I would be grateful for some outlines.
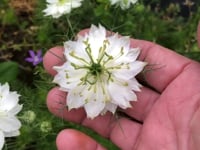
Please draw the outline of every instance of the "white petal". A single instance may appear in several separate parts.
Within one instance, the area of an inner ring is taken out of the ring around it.
[[[4,145],[5,139],[3,132],[0,130],[0,150],[2,149]]]
[[[85,90],[84,91],[83,97],[85,101],[84,107],[86,111],[87,115],[87,117],[92,118],[92,119],[100,114],[103,110],[105,106],[106,100],[107,102],[109,100],[109,96],[106,92],[106,87],[102,87],[102,83],[101,82],[97,82],[97,83],[91,86]],[[83,91],[82,92],[83,94]]]
[[[84,86],[77,86],[79,87],[72,89],[74,90],[69,91],[67,98],[67,105],[69,108],[69,110],[73,108],[78,108],[84,105],[85,104],[85,100],[83,95],[81,94],[86,94],[82,92],[85,90],[86,90]]]
[[[139,89],[143,86],[142,85],[138,83],[138,82],[135,78],[131,78],[133,79],[129,80],[129,85],[132,90],[140,92],[138,91],[142,91]]]
[[[131,71],[133,76],[135,76],[143,70],[147,63],[145,62],[140,61],[136,61],[132,63],[131,66],[130,71]]]
[[[0,95],[3,96],[7,96],[9,93],[9,87],[8,83],[6,83],[3,85],[0,84]]]
[[[130,105],[129,101],[132,101],[136,99],[136,96],[133,91],[130,91],[132,90],[128,87],[116,84],[117,83],[110,83],[108,87],[110,94],[112,98],[112,102],[122,108],[125,109],[132,106]]]
[[[52,67],[59,73],[55,75],[53,82],[59,84],[62,90],[65,91],[69,91],[69,90],[74,88],[78,86],[77,85],[82,81],[80,79],[85,76],[86,72],[87,74],[86,70],[83,70],[79,69],[75,70],[69,63],[70,62],[66,62],[66,63],[62,65],[64,66]]]
[[[132,48],[131,51],[130,49],[127,55],[127,57],[130,59],[128,60],[135,61],[136,60],[140,53],[140,48]]]
[[[24,105],[21,105],[17,104],[16,106],[9,111],[8,112],[9,114],[14,116],[15,115],[21,111],[22,110],[22,106]]]
[[[4,132],[5,137],[12,137],[20,135],[20,134],[19,130],[15,130],[15,131],[8,132]]]
[[[60,8],[59,6],[57,10],[58,12],[59,13],[61,14],[65,12],[70,12],[71,8],[70,10],[70,7],[68,7],[60,6]]]
[[[106,113],[108,111],[112,112],[114,114],[116,111],[118,105],[111,103],[106,103],[106,105],[104,109],[101,113],[102,115]]]
[[[90,59],[87,53],[86,52],[85,47],[86,49],[86,45],[83,44],[83,42],[79,42],[77,43],[70,41],[64,43],[65,49],[65,55],[67,60],[71,63],[73,63],[79,66],[88,65],[86,64],[90,63]],[[72,56],[73,55],[75,56]]]
[[[81,6],[81,0],[80,0],[76,2],[74,1],[73,0],[71,4],[72,8],[76,8]]]
[[[0,117],[0,123],[1,121],[0,126],[0,130],[2,130],[6,132],[10,132],[16,130],[18,130],[21,126],[21,122],[14,116],[10,116],[6,117]]]
[[[104,27],[100,26],[98,30],[97,31],[97,27],[93,25],[92,25],[91,29],[89,33],[89,41],[91,49],[92,49],[91,54],[94,60],[96,61],[98,59],[99,53],[100,48],[103,46],[103,43],[106,38],[106,31]],[[96,38],[97,37],[99,38]]]
[[[21,96],[15,92],[11,92],[5,97],[3,97],[2,101],[0,103],[0,109],[3,110],[8,111],[15,107],[17,104],[19,100],[19,96]]]
[[[117,61],[120,61],[118,60],[123,59],[119,57],[120,52],[121,54],[121,49],[123,46],[124,52],[123,56],[124,55],[127,53],[128,53],[130,42],[129,38],[128,37],[118,38],[118,34],[116,34],[108,38],[110,44],[107,50],[107,53],[115,58],[116,57],[118,57]]]
[[[128,80],[134,77],[143,70],[146,65],[146,62],[136,61],[135,61],[128,65],[130,67],[128,68],[125,66],[127,65],[120,65],[123,67],[120,69],[113,70],[113,75],[117,78],[125,80]]]
[[[86,111],[87,117],[92,119],[96,117],[101,113],[105,106],[105,103],[101,101],[100,102],[98,101],[91,101],[87,103],[84,105],[84,107]]]
[[[49,3],[58,3],[59,0],[46,0],[48,4]]]

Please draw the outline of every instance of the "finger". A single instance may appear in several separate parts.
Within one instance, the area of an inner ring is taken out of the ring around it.
[[[59,46],[52,48],[46,52],[46,53],[43,58],[43,64],[45,69],[49,74],[54,75],[57,73],[53,68],[53,66],[57,66],[62,65],[64,61],[63,62],[64,57],[63,54],[64,48],[60,46]]]
[[[89,29],[85,29],[81,30],[80,32],[78,32],[77,36],[82,35],[80,36],[84,35],[89,32]]]
[[[143,122],[151,110],[151,109],[158,98],[159,98],[160,94],[151,89],[146,87],[142,87],[141,90],[141,92],[137,92],[137,94],[136,92],[137,98],[139,100],[131,102],[132,107],[125,110],[124,111],[126,114],[141,122]]]
[[[60,88],[56,87],[52,89],[51,89],[48,94],[47,97],[47,106],[50,112],[52,112],[54,115],[63,119],[66,120],[78,123],[81,123],[82,121],[85,117],[85,113],[83,109],[74,109],[70,111],[69,112],[66,108],[66,97],[67,93],[60,90],[58,89]]]
[[[118,119],[110,113],[108,113],[102,116],[99,116],[92,120],[87,118],[83,109],[79,109],[75,110],[75,109],[68,111],[65,106],[66,102],[66,94],[58,89],[59,88],[53,88],[49,93],[47,97],[47,105],[50,111],[57,116],[62,118],[68,121],[72,121],[86,126],[94,130],[98,133],[103,136],[111,139],[116,145],[121,146],[122,149],[125,149],[127,147],[132,147],[139,133],[141,126],[141,124],[125,119]],[[121,134],[122,136],[123,134],[124,140],[117,138],[122,138]],[[62,110],[63,111],[58,111],[58,110]],[[64,110],[63,108],[64,105]]]
[[[100,134],[105,137],[109,137],[110,133],[111,128],[112,130],[112,125],[116,120],[111,113],[108,113],[105,115],[97,117],[96,118],[92,120],[90,119],[86,119],[86,115],[84,110],[82,109],[84,108],[77,109],[73,109],[69,111],[67,110],[66,103],[66,98],[67,94],[64,92],[60,91],[58,87],[56,87],[49,91],[49,92],[47,96],[47,106],[50,112],[54,114],[56,116],[68,121],[70,121],[78,123],[82,123],[82,124],[87,126],[96,131]]]
[[[145,79],[149,85],[150,85],[159,92],[161,92],[178,76],[183,70],[187,65],[191,63],[191,60],[176,53],[168,49],[154,43],[146,41],[141,40],[131,39],[131,47],[140,47],[141,49],[141,54],[139,58],[140,60],[144,60],[149,63],[148,64],[152,66],[151,71],[150,71],[145,74]],[[148,65],[147,68],[145,69],[148,69]]]
[[[99,144],[94,140],[90,137],[78,131],[71,129],[67,129],[62,131],[58,134],[56,141],[57,146],[58,150],[105,150],[105,148]]]
[[[104,123],[106,122],[110,122],[110,118],[109,118],[106,116],[100,116],[102,117],[98,117],[93,120],[87,119],[85,119],[83,123],[84,125],[89,127],[94,130],[98,133],[100,133],[102,130],[107,131],[107,138],[108,138],[121,149],[126,150],[134,149],[133,148],[134,146],[137,141],[142,125],[133,121],[126,119],[128,118],[124,118],[118,119],[116,118],[112,120],[112,123]],[[105,135],[100,134],[103,136]],[[106,133],[105,131],[104,133]]]

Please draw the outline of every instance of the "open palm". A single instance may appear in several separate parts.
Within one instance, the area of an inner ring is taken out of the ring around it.
[[[197,123],[200,119],[200,64],[175,53],[165,48],[150,42],[131,39],[131,47],[139,47],[142,49],[140,58],[138,59],[147,61],[153,68],[152,70],[146,73],[145,78],[149,86],[144,86],[141,92],[136,93],[138,97],[138,101],[132,103],[133,107],[123,111],[129,116],[139,121],[135,121],[124,117],[117,119],[109,113],[103,116],[100,116],[92,120],[86,118],[84,110],[80,109],[68,111],[65,109],[62,111],[58,111],[66,102],[66,94],[68,94],[58,90],[58,87],[53,88],[49,93],[47,99],[47,104],[50,111],[54,114],[67,120],[82,124],[89,127],[105,137],[111,140],[123,150],[196,150],[198,146],[196,138],[200,140],[200,135],[197,127]],[[67,129],[60,132],[57,138],[57,144],[58,150],[104,150],[104,148],[91,138],[81,132],[71,129]],[[60,65],[64,62],[58,57],[63,57],[63,47],[54,47],[47,52],[44,58],[44,64],[45,68],[50,74],[55,75],[56,73],[51,66]]]

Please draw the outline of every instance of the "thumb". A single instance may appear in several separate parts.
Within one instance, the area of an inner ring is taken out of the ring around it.
[[[95,141],[95,140],[83,133],[73,129],[64,129],[66,130],[62,130],[57,137],[56,142],[58,150],[107,150]]]

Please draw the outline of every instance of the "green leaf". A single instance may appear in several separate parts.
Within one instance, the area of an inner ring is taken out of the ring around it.
[[[8,62],[4,62],[0,63],[0,82],[3,83],[12,81],[16,79],[19,72],[19,67],[17,63],[15,62],[10,61]]]

